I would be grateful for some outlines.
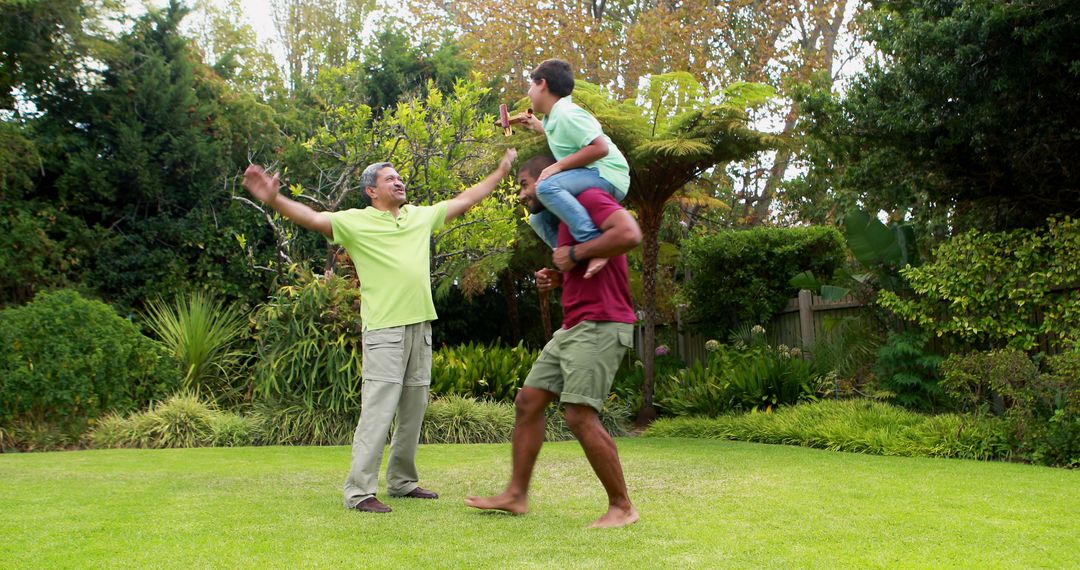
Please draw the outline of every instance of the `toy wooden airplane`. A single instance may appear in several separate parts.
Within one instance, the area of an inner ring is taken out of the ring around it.
[[[521,113],[511,117],[508,112],[507,105],[501,103],[499,111],[499,119],[495,124],[503,128],[504,136],[509,136],[513,134],[511,123],[522,119],[531,117],[533,115],[533,111],[530,107],[525,113]]]

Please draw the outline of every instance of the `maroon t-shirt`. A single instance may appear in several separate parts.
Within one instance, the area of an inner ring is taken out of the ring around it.
[[[562,302],[564,317],[562,328],[568,329],[583,321],[619,322],[632,324],[636,322],[628,284],[627,260],[625,254],[611,258],[605,267],[588,279],[583,278],[588,264],[584,259],[570,271],[563,273],[563,291]],[[610,195],[601,189],[588,189],[576,197],[588,212],[598,229],[608,217],[623,207]],[[565,223],[559,223],[557,246],[576,245]]]

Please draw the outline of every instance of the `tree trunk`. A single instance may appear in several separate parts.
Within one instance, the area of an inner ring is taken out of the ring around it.
[[[545,343],[552,338],[553,333],[552,328],[550,309],[550,292],[547,291],[543,292],[539,292],[539,300],[541,319],[544,332],[544,339]]]
[[[507,305],[507,316],[509,320],[511,341],[512,344],[516,344],[522,340],[522,334],[517,297],[517,293],[516,282],[510,271],[502,271],[501,279],[503,292]]]
[[[655,369],[655,326],[657,319],[656,294],[659,242],[659,230],[663,210],[662,206],[658,208],[642,208],[639,212],[642,229],[643,265],[642,269],[644,326],[643,343],[644,378],[642,385],[642,406],[637,415],[636,422],[638,426],[646,426],[652,423],[658,415],[653,402]]]

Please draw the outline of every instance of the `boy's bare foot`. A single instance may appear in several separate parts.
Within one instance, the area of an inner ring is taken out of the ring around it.
[[[600,271],[609,262],[609,258],[598,257],[594,258],[589,258],[587,268],[584,277],[586,279],[590,278]]]
[[[528,501],[526,496],[520,496],[512,495],[505,493],[491,497],[479,497],[471,496],[466,498],[464,502],[468,506],[483,510],[498,510],[508,512],[517,515],[522,515],[528,512]]]
[[[590,528],[614,528],[626,526],[634,523],[639,520],[639,514],[632,505],[628,508],[609,507],[609,511],[590,525]]]

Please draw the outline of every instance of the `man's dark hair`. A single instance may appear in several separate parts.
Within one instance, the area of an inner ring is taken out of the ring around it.
[[[530,76],[534,83],[538,82],[542,79],[546,80],[549,91],[555,95],[562,97],[568,96],[572,93],[574,86],[574,80],[572,68],[568,62],[558,59],[549,59],[542,62],[531,72]]]
[[[555,159],[550,156],[541,154],[533,157],[522,164],[518,170],[519,174],[524,172],[534,179],[538,177],[543,170],[556,162]]]

